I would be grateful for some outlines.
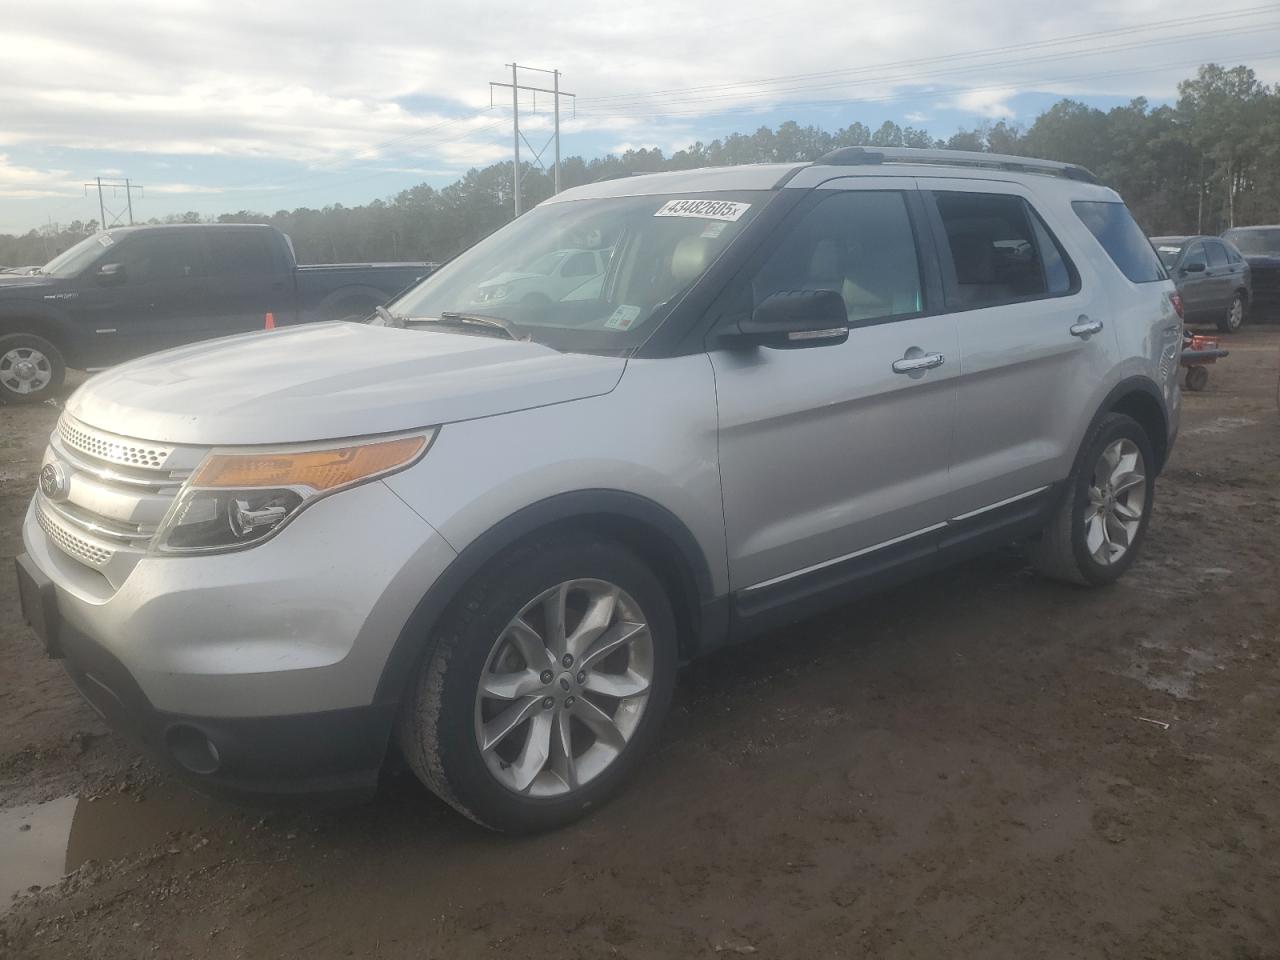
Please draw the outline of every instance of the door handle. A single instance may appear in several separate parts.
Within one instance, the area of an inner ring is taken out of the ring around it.
[[[908,374],[923,371],[941,366],[945,361],[944,355],[936,353],[907,357],[892,362],[892,371],[899,374]]]
[[[1098,320],[1090,320],[1086,315],[1081,315],[1076,322],[1069,329],[1070,335],[1087,340],[1089,336],[1096,334],[1102,331],[1104,326],[1102,321]]]

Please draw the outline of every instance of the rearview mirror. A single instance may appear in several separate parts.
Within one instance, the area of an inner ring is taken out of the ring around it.
[[[773,294],[756,307],[751,316],[740,320],[738,326],[742,337],[756,343],[770,347],[795,348],[838,344],[845,342],[849,336],[847,312],[842,296],[834,290],[814,290],[810,291],[786,291]]]
[[[104,285],[109,285],[123,283],[127,277],[126,271],[124,265],[120,263],[107,263],[98,267],[96,274],[97,281]]]
[[[1193,262],[1185,264],[1181,269],[1182,274],[1192,273],[1200,273],[1206,271],[1206,264],[1202,262]]]

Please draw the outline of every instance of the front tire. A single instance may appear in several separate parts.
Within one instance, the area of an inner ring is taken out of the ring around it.
[[[1227,333],[1235,333],[1244,325],[1246,317],[1246,304],[1242,293],[1236,292],[1233,296],[1225,315],[1219,319],[1217,326],[1220,332]]]
[[[671,700],[677,663],[676,626],[664,588],[650,569],[624,546],[580,532],[541,537],[509,552],[475,578],[445,614],[401,714],[397,735],[406,761],[428,788],[477,823],[500,832],[528,833],[557,827],[577,819],[610,795],[635,768],[656,737]]]
[[[0,337],[0,400],[10,403],[39,403],[53,396],[64,382],[66,369],[62,354],[54,344],[34,334],[18,333]]]
[[[1154,501],[1154,456],[1147,433],[1137,421],[1124,414],[1108,413],[1094,427],[1086,439],[1058,507],[1040,537],[1029,545],[1030,559],[1037,570],[1047,577],[1089,586],[1112,584],[1132,565],[1142,545]]]

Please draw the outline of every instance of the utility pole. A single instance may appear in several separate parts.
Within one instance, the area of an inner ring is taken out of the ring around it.
[[[505,65],[511,68],[512,82],[490,82],[491,106],[493,105],[493,87],[510,88],[512,92],[513,122],[513,207],[516,218],[521,214],[521,186],[523,179],[520,161],[520,144],[523,139],[537,163],[546,171],[546,167],[541,158],[547,147],[554,143],[554,159],[553,180],[555,193],[560,191],[560,97],[565,96],[576,99],[576,94],[561,91],[559,85],[560,71],[526,66],[522,67],[513,62]],[[537,151],[522,134],[519,125],[519,94],[521,90],[552,94],[554,102],[554,131],[551,139]],[[549,89],[520,83],[519,74],[521,69],[553,75],[553,88]]]
[[[133,184],[129,178],[113,180],[97,177],[94,182],[84,184],[86,197],[90,188],[96,188],[100,209],[100,229],[124,225],[123,220],[127,218],[128,225],[134,225],[132,202],[132,190],[137,189],[141,193],[144,189],[141,185]],[[110,191],[114,201],[123,189],[125,201],[124,208],[113,209],[106,206],[106,191]],[[111,217],[111,223],[107,222],[108,213]]]

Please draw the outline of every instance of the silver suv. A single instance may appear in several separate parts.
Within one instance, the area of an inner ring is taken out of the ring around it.
[[[19,574],[26,617],[90,702],[207,790],[251,798],[309,791],[349,797],[372,792],[392,739],[424,783],[467,816],[496,830],[529,831],[565,823],[600,802],[633,770],[659,731],[681,661],[1007,541],[1024,540],[1039,571],[1086,586],[1111,583],[1135,561],[1177,425],[1181,320],[1173,283],[1118,196],[1079,167],[994,155],[846,148],[814,162],[677,172],[597,183],[560,194],[496,233],[381,310],[371,322],[298,326],[169,350],[92,378],[70,398],[51,440],[25,524]],[[558,297],[487,296],[495,280],[562,250],[591,251],[595,271]]]

